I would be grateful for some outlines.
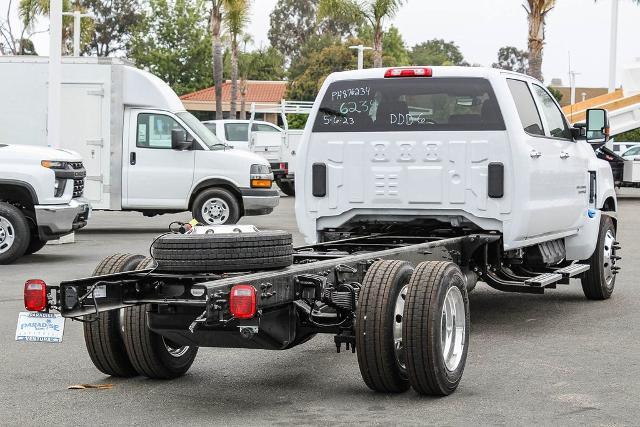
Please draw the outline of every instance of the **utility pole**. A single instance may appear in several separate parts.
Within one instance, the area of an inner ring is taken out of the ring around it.
[[[609,83],[608,92],[610,93],[615,91],[616,87],[617,58],[618,21],[618,12],[619,0],[612,0],[611,17],[610,40],[609,78]]]
[[[349,46],[350,49],[354,49],[358,50],[358,70],[363,69],[363,54],[365,50],[372,50],[372,47],[366,47],[361,44],[359,45]]]
[[[47,127],[47,145],[58,149],[60,141],[61,113],[61,60],[62,38],[62,0],[50,0],[50,37],[49,60],[48,98]]]
[[[77,57],[80,56],[80,49],[81,27],[81,18],[90,18],[94,19],[93,15],[89,14],[82,14],[78,9],[73,12],[63,12],[62,15],[67,16],[74,16],[74,21],[73,38],[74,36],[73,45],[73,56]]]
[[[570,79],[570,103],[571,105],[575,104],[576,100],[576,75],[577,75],[581,74],[572,70],[571,69],[569,73]]]

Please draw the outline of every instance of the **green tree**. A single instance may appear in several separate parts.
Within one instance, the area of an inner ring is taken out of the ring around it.
[[[556,0],[526,0],[523,6],[527,14],[528,26],[528,55],[529,65],[527,73],[531,76],[541,81],[543,80],[542,71],[543,49],[545,41],[545,33],[546,17],[556,4]]]
[[[631,130],[615,136],[615,141],[618,142],[640,142],[640,128],[632,130]]]
[[[551,86],[547,86],[547,88],[549,91],[554,97],[558,103],[560,103],[563,97],[562,93],[557,89]]]
[[[86,10],[90,10],[95,19],[83,19],[82,26],[91,25],[92,29],[88,43],[84,46],[84,53],[104,57],[116,54],[127,56],[127,47],[135,27],[143,17],[140,0],[81,0],[81,4]]]
[[[340,37],[351,36],[356,26],[350,18],[346,20],[330,18],[318,19],[317,12],[319,0],[279,0],[270,15],[270,25],[268,36],[271,46],[277,47],[289,60],[298,55],[301,47],[311,38],[327,34]]]
[[[204,0],[149,0],[149,8],[133,34],[130,46],[130,57],[137,66],[148,70],[166,82],[180,95],[212,85],[211,68],[212,57],[211,50],[211,36],[206,18],[206,5]]]
[[[304,59],[304,72],[299,75],[295,80],[292,80],[288,86],[286,97],[294,100],[313,101],[325,79],[330,73],[353,68],[355,63],[354,54],[347,46],[340,43],[336,43],[312,53]]]
[[[40,17],[49,15],[50,0],[20,0],[18,8],[18,14],[26,31],[32,30]],[[67,55],[72,51],[73,39],[73,17],[69,16],[63,16],[62,23],[62,54]],[[71,0],[62,0],[62,8],[63,12],[69,12],[74,10],[87,11],[78,3],[72,3]],[[20,49],[18,54],[25,54],[21,47],[28,45],[21,42],[18,46]],[[85,37],[81,38],[85,40],[89,30],[85,25],[84,31]],[[9,9],[12,7],[9,4]]]
[[[245,28],[249,21],[249,12],[250,2],[247,0],[229,0],[227,4],[226,12],[224,16],[224,21],[229,34],[231,50],[231,84],[230,117],[235,119],[237,110],[238,88],[238,68],[239,46]]]
[[[453,41],[447,42],[442,39],[434,39],[415,45],[412,49],[410,55],[412,64],[417,65],[431,65],[435,66],[446,65],[467,65],[459,48]]]
[[[525,51],[512,46],[506,46],[500,48],[498,52],[498,62],[492,64],[492,67],[522,73],[526,73],[528,68],[528,53]]]
[[[383,35],[382,45],[383,51],[383,55],[382,59],[384,64],[395,66],[409,65],[411,62],[409,54],[404,41],[398,28],[392,25]],[[350,43],[355,44],[362,43],[369,46],[372,42],[373,36],[373,30],[371,26],[365,24],[358,32],[358,40],[351,41]],[[365,66],[371,66],[373,61],[373,53],[370,51],[365,51]]]
[[[290,81],[294,81],[305,72],[309,65],[312,58],[316,56],[320,52],[327,48],[341,43],[340,38],[330,34],[323,35],[310,37],[299,49],[298,55],[294,56],[288,69],[288,78]]]
[[[321,18],[332,17],[338,19],[352,19],[355,24],[362,25],[366,23],[373,28],[373,51],[374,55],[373,66],[377,68],[382,66],[383,62],[383,44],[384,24],[386,19],[393,18],[399,9],[403,2],[402,0],[319,0],[318,15]]]

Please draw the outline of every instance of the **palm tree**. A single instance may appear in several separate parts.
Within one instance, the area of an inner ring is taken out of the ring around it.
[[[247,83],[247,76],[249,69],[251,65],[248,59],[246,54],[247,44],[253,42],[253,37],[249,34],[245,33],[242,40],[243,46],[243,55],[242,57],[243,61],[240,61],[240,88],[239,86],[241,100],[240,105],[240,118],[244,120],[246,117],[246,97],[248,84]]]
[[[35,24],[38,17],[48,15],[50,10],[50,0],[20,0],[18,8],[18,13],[21,19],[25,29],[32,29]],[[63,54],[70,53],[73,27],[73,17],[64,16],[62,28]],[[62,5],[63,11],[67,12],[72,10],[72,5],[74,6],[73,10],[78,10],[85,11],[77,0],[72,3],[71,0],[63,0]],[[20,54],[22,54],[23,48],[21,45],[20,50]]]
[[[216,104],[216,112],[215,119],[223,119],[222,104],[222,94],[223,74],[223,59],[221,34],[224,8],[228,2],[228,0],[212,0],[212,7],[210,19],[212,38],[213,66],[213,75]]]
[[[385,19],[391,18],[395,15],[402,4],[404,0],[320,0],[318,10],[318,17],[321,19],[328,17],[336,18],[346,20],[350,20],[359,25],[367,22],[373,29],[373,50],[374,56],[373,67],[382,67],[382,40],[384,32],[383,24]]]
[[[528,25],[528,51],[529,65],[527,74],[541,81],[543,80],[542,73],[542,64],[545,33],[545,25],[546,15],[552,10],[556,3],[556,0],[527,0],[523,6],[527,13]]]
[[[231,88],[230,111],[230,118],[236,119],[238,91],[238,62],[240,38],[244,32],[245,27],[249,21],[249,14],[250,0],[228,0],[224,19],[230,40],[231,50]]]

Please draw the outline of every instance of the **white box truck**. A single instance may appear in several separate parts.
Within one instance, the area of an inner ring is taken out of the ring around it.
[[[149,73],[135,68],[125,61],[112,58],[64,58],[62,66],[62,113],[61,148],[74,150],[82,156],[87,173],[84,195],[95,210],[117,210],[139,211],[147,215],[191,210],[195,219],[208,224],[229,224],[237,222],[241,216],[270,213],[280,200],[277,190],[271,188],[273,176],[268,162],[255,154],[238,150],[229,150],[193,116],[187,112],[178,97],[166,83]],[[48,58],[21,56],[17,57],[0,57],[0,144],[46,146]]]

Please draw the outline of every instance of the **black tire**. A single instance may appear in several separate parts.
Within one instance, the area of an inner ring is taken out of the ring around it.
[[[192,216],[202,224],[212,225],[233,224],[237,223],[241,216],[241,211],[239,202],[235,196],[226,189],[218,188],[210,188],[204,190],[198,194],[193,203],[192,208]],[[214,221],[214,216],[204,215],[203,208],[207,202],[212,200],[217,200],[222,202],[221,206],[225,206],[229,209],[227,214],[220,214],[218,223]]]
[[[265,231],[252,233],[188,235],[172,234],[161,237],[153,244],[152,252],[160,271],[187,272],[223,272],[246,271],[272,269],[286,267],[292,264],[293,260],[292,234],[282,231]]]
[[[28,221],[22,212],[16,207],[10,204],[4,202],[0,202],[0,265],[5,265],[13,262],[24,255],[28,247],[30,240],[30,230]]]
[[[285,181],[277,180],[276,183],[277,185],[283,193],[287,195],[292,197],[295,196],[295,185],[293,181]]]
[[[403,336],[406,352],[408,378],[413,388],[420,394],[439,396],[449,395],[457,388],[462,376],[467,357],[469,340],[469,303],[463,276],[458,266],[451,262],[437,261],[429,261],[418,264],[409,283],[404,311]],[[454,287],[458,288],[459,294],[455,291],[451,292],[461,296],[461,302],[464,306],[465,319],[464,324],[464,333],[460,335],[463,347],[455,369],[447,368],[443,354],[442,333],[442,322],[444,302],[449,290]]]
[[[25,252],[25,255],[30,255],[35,253],[39,251],[45,246],[47,242],[40,239],[38,235],[36,234],[31,234],[31,238],[28,246]]]
[[[374,263],[368,270],[362,283],[363,287],[359,297],[356,325],[356,347],[359,366],[362,378],[368,387],[375,391],[390,393],[397,393],[406,391],[409,387],[406,370],[402,365],[401,360],[396,356],[394,334],[394,323],[403,319],[395,319],[395,305],[402,289],[407,285],[413,270],[409,262],[389,260],[381,260]]]
[[[132,377],[138,375],[127,355],[122,334],[122,327],[121,320],[122,310],[114,310],[101,313],[97,316],[93,315],[85,317],[84,332],[85,344],[90,357],[96,368],[107,375],[118,377]],[[115,254],[104,259],[95,269],[93,275],[97,276],[125,271],[135,270],[140,261],[144,259],[143,255]]]
[[[152,309],[151,303],[137,306],[124,308],[124,334],[126,351],[135,369],[139,374],[152,379],[172,379],[182,376],[189,370],[198,352],[198,346],[187,346],[181,347],[172,343],[149,329],[147,325],[147,311]],[[177,354],[173,355],[166,346],[174,348]]]
[[[612,273],[611,267],[615,267],[616,259],[616,244],[610,243],[611,238],[606,238],[609,232],[615,242],[616,231],[612,220],[608,215],[601,215],[600,226],[597,243],[594,252],[588,261],[590,269],[583,274],[581,279],[583,291],[587,299],[594,300],[604,300],[610,298],[614,290],[616,276],[614,269]],[[612,256],[605,256],[606,251]]]

